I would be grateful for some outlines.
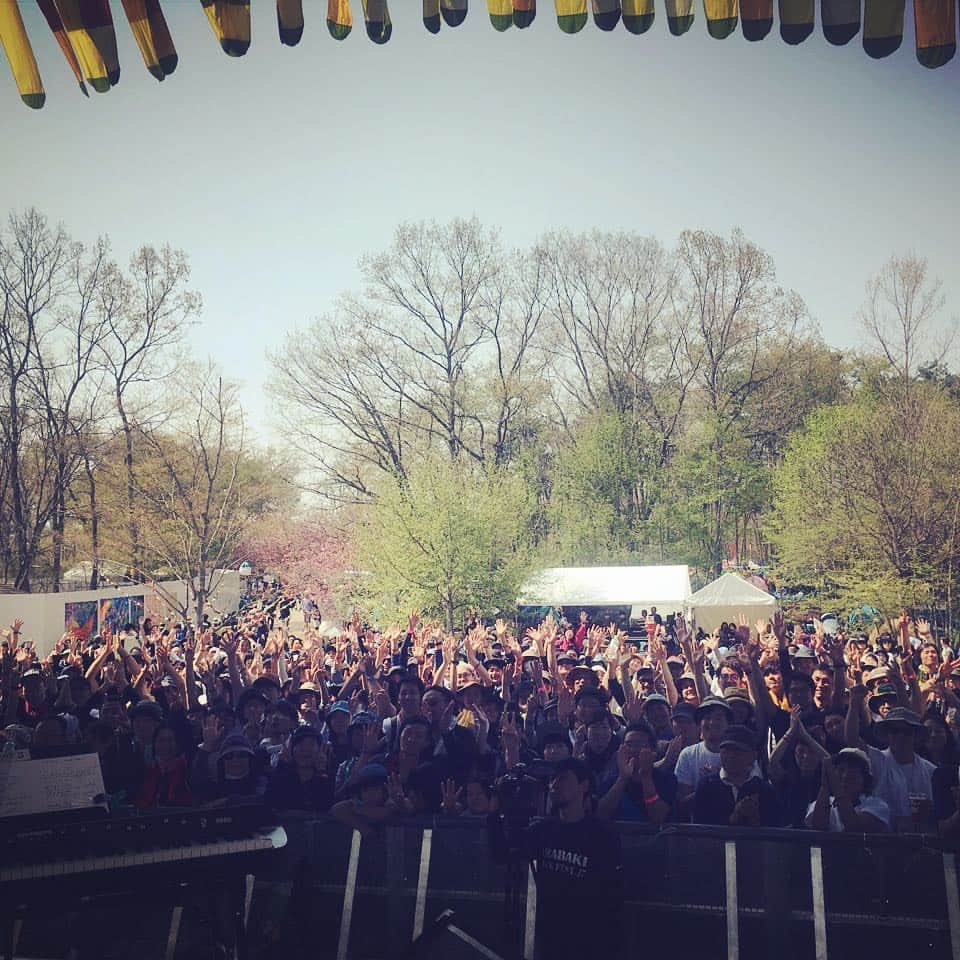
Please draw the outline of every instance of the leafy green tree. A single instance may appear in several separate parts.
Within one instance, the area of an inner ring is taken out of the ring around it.
[[[960,412],[947,392],[918,383],[908,397],[884,397],[863,393],[850,403],[819,409],[792,439],[774,479],[774,499],[766,530],[776,548],[781,578],[813,585],[840,604],[869,602],[889,614],[903,606],[922,607],[932,602],[951,607],[957,568],[960,509]]]
[[[359,513],[357,561],[361,571],[357,599],[382,622],[404,618],[412,610],[441,615],[450,630],[468,608],[486,614],[515,606],[519,586],[529,572],[529,538],[534,499],[521,471],[502,469],[484,471],[465,458],[453,461],[439,452],[408,468],[404,480],[384,480],[377,486],[375,499]]]
[[[766,465],[753,454],[750,438],[744,432],[741,425],[704,420],[688,428],[673,459],[655,520],[659,534],[665,542],[672,543],[675,558],[697,565],[707,561],[710,570],[716,572],[727,555],[729,545],[733,545],[738,553],[752,539],[754,520],[768,503],[770,474]]]

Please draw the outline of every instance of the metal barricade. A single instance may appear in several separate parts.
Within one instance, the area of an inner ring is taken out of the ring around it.
[[[809,831],[731,829],[685,825],[671,825],[659,831],[640,825],[616,824],[623,843],[625,901],[623,939],[628,957],[660,949],[722,960],[748,960],[775,955],[784,960],[820,960],[853,956],[882,960],[920,955],[936,960],[960,960],[960,916],[956,860],[930,837],[826,834]],[[300,871],[292,901],[300,903],[301,918],[291,911],[291,925],[306,921],[311,956],[332,960],[404,957],[413,941],[445,910],[454,910],[465,956],[510,957],[504,922],[505,869],[491,860],[484,821],[465,818],[437,818],[393,824],[364,839],[332,820],[314,820],[300,836],[312,846],[299,857]],[[532,960],[535,889],[527,883],[523,892],[522,955]],[[434,955],[454,957],[447,942]]]

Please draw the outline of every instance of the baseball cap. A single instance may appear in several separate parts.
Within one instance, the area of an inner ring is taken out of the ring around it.
[[[661,703],[669,707],[669,702],[666,697],[658,693],[654,693],[645,698],[643,702],[644,706],[654,703]]]
[[[712,708],[721,708],[732,720],[733,714],[731,707],[723,698],[714,696],[709,696],[696,708],[695,717],[698,722],[702,719],[705,712]]]
[[[696,721],[696,707],[692,704],[684,702],[679,702],[673,709],[671,714],[672,718],[685,717],[692,721]]]
[[[353,790],[358,791],[367,786],[386,783],[389,777],[386,767],[379,763],[367,763],[360,771],[353,785]]]
[[[757,747],[757,739],[755,733],[747,727],[741,725],[731,724],[727,728],[720,743],[720,747],[734,747],[743,750],[755,752]]]
[[[254,757],[254,751],[246,737],[241,733],[235,732],[228,735],[224,740],[218,754],[218,760],[222,759],[229,754],[240,753]]]

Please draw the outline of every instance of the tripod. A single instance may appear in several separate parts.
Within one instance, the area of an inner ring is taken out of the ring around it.
[[[532,871],[518,849],[511,845],[508,849],[504,885],[504,926],[507,948],[502,956],[457,925],[455,912],[449,908],[442,911],[412,944],[405,956],[405,960],[428,960],[449,956],[449,948],[442,943],[445,934],[452,935],[486,960],[533,960],[536,907],[536,897]],[[523,890],[526,883],[526,898]]]

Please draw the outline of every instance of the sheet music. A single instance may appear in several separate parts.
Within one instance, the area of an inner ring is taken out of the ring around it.
[[[88,808],[104,803],[104,784],[98,755],[94,753],[20,762],[10,760],[0,761],[0,818],[6,817],[48,813]]]

